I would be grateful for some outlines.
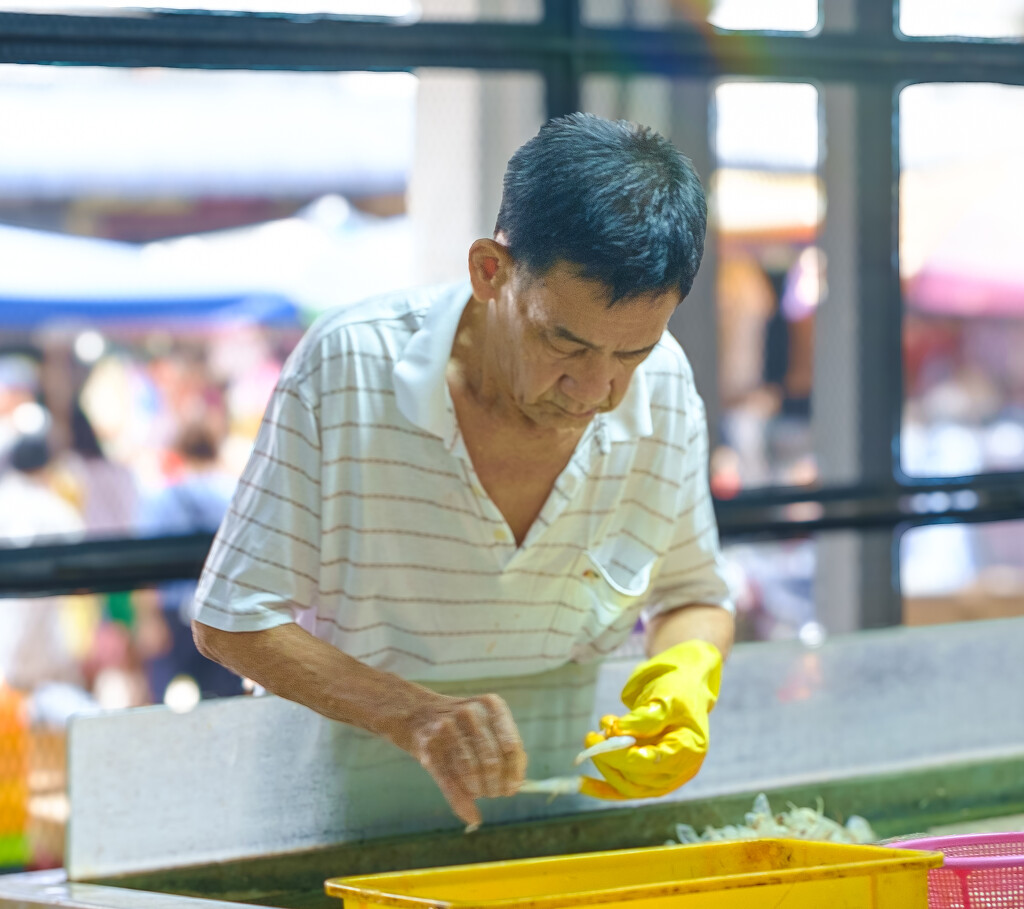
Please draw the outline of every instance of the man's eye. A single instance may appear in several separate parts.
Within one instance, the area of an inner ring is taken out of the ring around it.
[[[559,343],[548,341],[548,346],[552,351],[561,356],[572,356],[577,354],[586,349],[585,348],[574,346],[567,348],[565,342]]]

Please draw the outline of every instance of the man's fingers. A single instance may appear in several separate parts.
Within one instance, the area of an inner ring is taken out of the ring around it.
[[[497,797],[515,794],[525,777],[527,759],[517,728],[506,703],[495,694],[465,699],[447,699],[441,710],[427,716],[415,735],[410,750],[434,778],[457,815],[469,825],[480,823],[479,813],[473,802],[478,797]]]
[[[438,779],[442,777],[458,779],[461,786],[472,799],[483,794],[483,783],[480,765],[470,740],[463,733],[459,724],[454,717],[448,716],[438,721],[431,734],[422,744],[422,752],[421,763]]]
[[[474,752],[480,784],[476,794],[492,798],[505,794],[504,763],[495,733],[492,729],[490,712],[487,705],[474,701],[464,706],[457,714],[461,734]]]
[[[524,748],[520,744],[509,744],[503,747],[506,787],[503,795],[512,795],[516,793],[526,777],[527,763],[527,756]]]
[[[443,795],[457,817],[467,825],[475,825],[479,826],[482,822],[482,818],[473,797],[464,787],[458,777],[450,774],[441,773],[430,771]]]
[[[479,782],[475,756],[459,734],[458,725],[452,717],[446,717],[437,724],[431,737],[423,743],[420,762],[433,778],[455,814],[467,825],[479,824],[482,820],[474,801],[479,794]]]
[[[490,712],[491,724],[502,761],[502,788],[496,795],[513,795],[526,777],[527,756],[512,714],[505,701],[496,695],[485,695],[480,699]]]
[[[596,798],[607,800],[622,800],[642,798],[656,798],[672,792],[675,787],[668,787],[664,789],[651,789],[623,784],[623,792],[607,781],[584,776],[581,783],[580,790],[581,794]]]
[[[458,734],[452,736],[448,743],[439,745],[447,753],[446,772],[457,777],[461,782],[462,788],[474,798],[479,797],[485,793],[485,771],[480,762],[471,742]]]
[[[633,736],[639,739],[654,738],[664,733],[669,727],[669,720],[667,706],[661,701],[653,701],[636,708],[622,716],[615,718],[615,724],[616,734]]]
[[[624,800],[630,797],[621,793],[610,784],[604,780],[583,776],[579,793],[595,798],[607,800]]]
[[[681,728],[666,734],[659,742],[635,746],[628,749],[594,756],[593,763],[609,783],[622,794],[630,794],[634,797],[660,795],[674,790],[694,777],[702,765],[707,749],[707,739],[689,729]]]

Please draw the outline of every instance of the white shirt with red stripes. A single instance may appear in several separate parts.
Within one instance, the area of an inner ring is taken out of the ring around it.
[[[470,294],[468,282],[376,298],[326,314],[309,330],[285,365],[229,510],[210,551],[195,597],[198,621],[226,631],[259,631],[293,621],[350,655],[381,670],[422,681],[521,675],[606,656],[627,638],[640,616],[700,601],[731,609],[707,479],[707,438],[704,408],[683,351],[668,333],[635,372],[623,401],[614,411],[594,417],[521,546],[478,480],[458,427],[444,375],[457,326]]]

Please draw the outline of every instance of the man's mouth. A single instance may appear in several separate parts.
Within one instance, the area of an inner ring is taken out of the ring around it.
[[[566,415],[573,419],[580,420],[590,419],[598,413],[601,408],[596,408],[580,411],[576,411],[561,407],[559,409]]]

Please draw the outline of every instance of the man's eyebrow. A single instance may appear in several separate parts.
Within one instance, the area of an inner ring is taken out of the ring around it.
[[[554,326],[553,333],[560,339],[583,346],[591,350],[599,350],[598,346],[584,339],[579,337],[563,326]],[[657,341],[655,343],[640,349],[627,351],[616,351],[616,354],[622,356],[633,356],[650,353],[657,345]]]
[[[573,343],[581,345],[592,350],[596,350],[599,348],[595,344],[579,337],[563,326],[554,326],[553,333],[560,339]]]

